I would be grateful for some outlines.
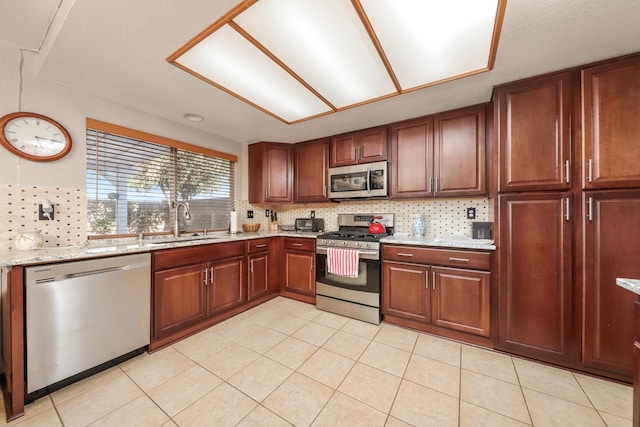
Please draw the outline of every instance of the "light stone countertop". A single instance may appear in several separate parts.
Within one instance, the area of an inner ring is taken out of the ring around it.
[[[640,295],[640,279],[617,278],[616,281],[617,285],[634,293]]]
[[[444,247],[470,249],[489,250],[495,250],[496,248],[493,240],[483,239],[472,239],[471,237],[461,236],[428,236],[420,237],[398,234],[394,234],[394,235],[380,239],[380,243],[413,245],[435,247]]]
[[[182,236],[176,240],[173,236],[149,237],[140,241],[136,238],[125,238],[92,240],[83,245],[79,245],[63,247],[45,247],[34,250],[9,250],[0,252],[0,267],[46,263],[93,258],[116,255],[146,252],[162,249],[193,246],[216,243],[240,241],[268,237],[281,236],[315,238],[320,233],[306,232],[278,232],[261,231],[253,233],[243,233],[231,234],[227,232],[211,233],[206,236]]]
[[[268,237],[281,236],[311,238],[316,238],[319,233],[309,232],[276,232],[260,231],[255,233],[244,233],[230,234],[225,232],[217,233],[211,233],[207,236],[184,236],[176,239],[171,236],[155,237],[149,237],[139,241],[135,238],[103,239],[89,241],[85,244],[65,247],[45,247],[35,250],[9,250],[0,252],[0,267],[49,263],[134,253],[149,252],[162,249],[193,246],[216,243],[240,241]],[[457,236],[421,237],[410,236],[399,234],[380,239],[381,243],[414,245],[436,247],[444,247],[485,250],[496,250],[492,240],[475,240],[468,237]]]

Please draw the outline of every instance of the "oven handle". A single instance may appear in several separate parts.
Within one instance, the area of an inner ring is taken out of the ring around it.
[[[375,251],[372,251],[358,250],[359,257],[363,259],[371,259],[375,260],[379,259],[379,252]],[[316,249],[316,253],[326,255],[327,251],[327,248],[321,247],[317,247]]]

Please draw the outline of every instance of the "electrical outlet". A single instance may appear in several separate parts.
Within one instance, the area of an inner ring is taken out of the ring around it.
[[[467,219],[474,220],[472,219],[476,219],[476,209],[475,207],[471,207],[466,209],[466,213]]]
[[[316,214],[315,210],[311,210],[310,217],[311,218],[315,218],[315,214]]]
[[[49,203],[45,203],[43,208],[43,204],[39,204],[38,207],[38,219],[41,220],[54,220],[54,209],[53,205]]]
[[[247,213],[247,218],[251,219],[254,218],[254,211],[252,210],[248,210]]]
[[[270,211],[271,210],[267,209],[265,211],[265,217],[269,218],[270,216]]]

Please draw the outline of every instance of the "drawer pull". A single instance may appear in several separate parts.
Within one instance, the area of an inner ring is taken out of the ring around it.
[[[254,246],[256,247],[254,248],[262,248],[268,246],[265,244],[259,244]]]
[[[292,243],[292,246],[301,247],[304,245],[301,243]]]
[[[412,257],[415,255],[411,253],[399,253],[401,252],[397,253],[398,256],[408,257]]]
[[[449,257],[450,262],[451,261],[458,262],[463,262],[468,263],[470,260],[467,258]]]

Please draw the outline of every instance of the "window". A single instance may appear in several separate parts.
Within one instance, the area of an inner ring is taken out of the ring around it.
[[[167,233],[173,231],[175,209],[171,209],[171,202],[186,202],[192,219],[187,219],[181,209],[179,219],[180,231],[224,230],[229,228],[229,212],[234,208],[235,166],[236,157],[230,155],[94,120],[87,118],[87,166],[88,236],[136,235],[140,233]]]

